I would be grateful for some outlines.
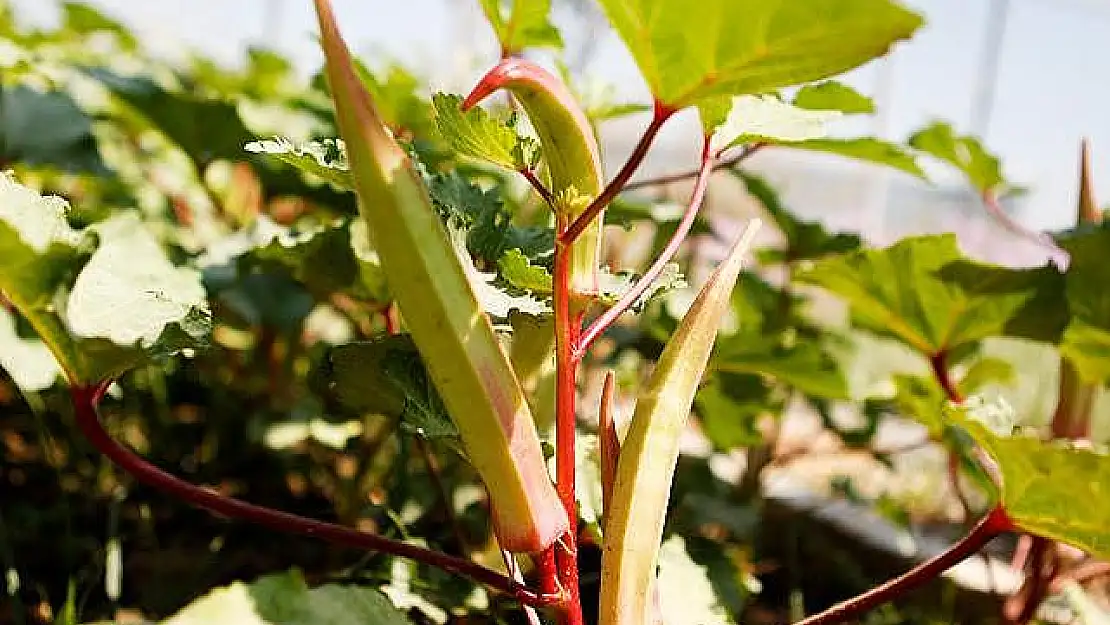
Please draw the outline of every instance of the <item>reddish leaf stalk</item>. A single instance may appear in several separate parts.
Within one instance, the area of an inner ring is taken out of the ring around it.
[[[794,625],[826,625],[846,622],[936,578],[947,570],[973,555],[998,535],[1015,530],[1014,525],[1001,507],[996,507],[989,513],[962,539],[940,554],[904,574],[849,600],[836,605],[820,613],[799,621]]]
[[[554,206],[554,197],[551,192],[536,175],[534,170],[523,168],[518,171],[549,206]]]
[[[667,264],[671,261],[693,226],[706,192],[715,160],[712,153],[710,137],[706,136],[704,140],[701,156],[701,165],[690,200],[674,233],[658,257],[635,285],[630,289],[611,307],[589,325],[575,345],[574,354],[575,358],[580,360],[595,340],[638,300],[665,269]]]
[[[377,551],[411,559],[469,578],[490,588],[509,595],[526,605],[542,607],[558,603],[562,597],[541,594],[497,572],[465,559],[349,528],[255,505],[222,495],[184,481],[152,465],[112,438],[99,421],[97,406],[109,383],[70,388],[77,426],[93,446],[118,466],[141,482],[188,503],[222,516],[244,520],[278,531],[316,537],[334,544],[371,551]]]
[[[700,168],[631,182],[624,187],[626,191],[649,187],[671,184],[695,178],[700,174]],[[756,143],[745,146],[733,156],[723,160],[717,160],[712,171],[729,168],[739,164],[769,144],[763,143]],[[718,152],[717,159],[722,155]]]
[[[606,186],[600,195],[594,199],[586,209],[563,231],[559,235],[559,241],[565,244],[573,243],[588,228],[591,223],[625,187],[631,177],[639,167],[649,151],[650,147],[662,126],[677,111],[657,101],[655,101],[653,118],[625,163],[614,178]]]
[[[931,356],[929,360],[935,379],[944,391],[948,399],[952,402],[958,404],[963,402],[964,398],[952,380],[948,369],[947,360],[948,353],[942,350]]]

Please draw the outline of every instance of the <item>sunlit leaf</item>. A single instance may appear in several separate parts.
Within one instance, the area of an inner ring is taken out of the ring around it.
[[[838,81],[830,80],[819,83],[802,86],[793,99],[794,106],[805,109],[818,110],[832,110],[839,111],[845,114],[870,114],[875,112],[875,104],[871,98],[860,93],[848,85]]]
[[[945,122],[936,122],[913,134],[908,141],[910,146],[947,163],[953,166],[964,174],[975,188],[981,192],[992,191],[1005,184],[998,158],[986,150],[978,139],[964,135],[957,135],[951,125]]]
[[[1045,442],[1040,437],[1006,433],[1000,423],[987,422],[977,413],[993,407],[988,405],[949,410],[950,418],[968,432],[998,463],[1001,475],[1001,502],[1007,514],[1019,528],[1030,533],[1074,545],[1099,558],[1110,557],[1110,506],[1106,505],[1106,485],[1110,483],[1110,459],[1103,453],[1075,447],[1070,442],[1059,440]]]
[[[860,137],[848,139],[824,138],[787,143],[775,141],[770,142],[785,147],[826,153],[893,168],[924,180],[926,176],[913,155],[900,145],[872,137]]]
[[[863,327],[882,335],[893,336],[923,354],[932,355],[951,350],[988,337],[1008,335],[1043,339],[1058,331],[1058,315],[1043,314],[1059,307],[1053,291],[1059,281],[1054,268],[1015,270],[976,263],[962,258],[954,234],[908,238],[888,248],[866,250],[820,260],[812,268],[798,273],[799,280],[821,286],[841,296],[850,304],[854,320]]]
[[[659,592],[659,603],[663,623],[688,623],[700,625],[730,625],[734,622],[716,594],[707,568],[694,562],[687,551],[685,542],[682,537],[675,535],[664,542],[659,551],[659,569],[655,586]]]
[[[371,622],[377,625],[411,625],[411,621],[391,603],[385,595],[373,588],[332,584],[309,589],[300,573],[295,570],[290,572],[266,576],[251,583],[235,582],[228,586],[214,589],[163,621],[163,625],[364,625]]]
[[[920,17],[887,0],[812,0],[802,3],[783,0],[711,0],[693,3],[683,0],[601,0],[612,24],[630,49],[654,96],[670,106],[685,107],[712,96],[766,93],[782,87],[817,80],[843,72],[884,54],[895,41],[907,38],[923,23]]]
[[[500,43],[504,54],[515,54],[529,47],[545,47],[562,48],[563,42],[558,30],[551,24],[548,17],[551,9],[551,0],[479,0],[482,8]],[[505,4],[509,5],[508,12],[503,8]]]
[[[515,287],[537,294],[545,295],[552,293],[552,277],[546,268],[531,264],[528,258],[518,249],[515,248],[506,252],[497,263],[500,275]]]
[[[464,112],[461,108],[463,100],[459,95],[435,94],[433,98],[436,125],[446,141],[455,151],[464,156],[486,161],[510,170],[534,169],[540,158],[539,144],[535,140],[518,133],[512,120],[507,122],[496,119],[479,106]]]
[[[719,150],[738,145],[763,142],[777,142],[789,144],[824,137],[827,133],[827,123],[840,117],[840,111],[807,110],[782,101],[773,95],[744,95],[733,98],[728,114],[718,126],[713,141],[714,149]],[[718,111],[708,115],[712,119],[718,116]],[[703,107],[703,118],[708,116]]]
[[[0,365],[11,377],[13,382],[24,392],[37,392],[50,388],[63,374],[50,350],[41,340],[22,337],[17,334],[15,320],[11,314],[0,308]]]
[[[345,147],[341,140],[335,139],[309,142],[298,144],[284,137],[277,137],[273,139],[250,142],[244,147],[248,152],[273,156],[303,172],[324,180],[341,190],[354,191],[354,186],[346,156]]]

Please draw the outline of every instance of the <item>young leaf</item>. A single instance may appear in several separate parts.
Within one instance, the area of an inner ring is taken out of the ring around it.
[[[527,257],[518,249],[515,248],[506,252],[498,262],[499,274],[513,286],[539,295],[550,295],[552,291],[552,276],[545,267],[532,265]]]
[[[766,93],[786,86],[822,79],[848,70],[886,53],[892,44],[911,35],[923,23],[921,17],[888,0],[812,0],[802,3],[785,0],[710,0],[694,3],[684,0],[600,0],[610,20],[631,51],[655,98],[673,108],[683,108],[714,96]]]
[[[250,142],[244,147],[248,152],[273,156],[303,172],[324,180],[341,190],[354,191],[354,184],[349,171],[345,147],[342,141],[337,139],[329,139],[298,144],[284,137],[275,137],[274,139]]]
[[[495,527],[502,547],[511,551],[539,552],[552,544],[569,528],[569,520],[549,478],[527,401],[489,322],[479,304],[457,250],[442,226],[415,166],[387,132],[353,70],[350,54],[340,35],[328,0],[316,0],[315,4],[339,126],[346,144],[363,216],[367,223],[391,290],[436,387],[459,430],[470,459],[490,490]]]
[[[670,490],[678,458],[679,439],[685,427],[698,385],[709,359],[719,325],[729,305],[731,293],[759,223],[753,221],[706,283],[665,348],[646,386],[641,393],[620,455],[610,511],[606,511],[605,534],[602,562],[602,595],[599,621],[603,625],[643,625],[651,616],[652,587]]]
[[[827,398],[844,400],[849,398],[847,381],[837,360],[815,341],[806,341],[787,346],[782,345],[778,337],[754,337],[745,332],[721,343],[713,359],[712,368],[717,371],[736,374],[750,373],[769,376],[795,388],[803,393]]]
[[[1005,184],[999,160],[985,149],[978,139],[968,136],[956,135],[951,125],[944,122],[936,122],[913,134],[908,141],[909,145],[951,165],[966,175],[971,184],[980,192],[992,191]]]
[[[867,250],[821,260],[814,267],[796,274],[799,280],[824,287],[846,299],[851,306],[855,322],[872,331],[896,338],[925,355],[933,355],[960,347],[987,337],[1009,335],[1043,340],[1058,332],[1058,299],[1055,295],[1059,276],[1054,268],[1013,270],[962,260],[954,234],[908,238],[886,249]]]
[[[491,163],[510,170],[530,170],[535,168],[540,158],[540,147],[533,139],[519,135],[512,122],[506,123],[494,118],[483,109],[477,107],[464,111],[460,108],[464,98],[454,95],[434,94],[433,99],[436,126],[449,145],[459,154]]]
[[[707,568],[694,562],[687,550],[685,542],[681,536],[675,535],[662,544],[659,554],[659,570],[656,584],[659,594],[659,600],[662,623],[672,624],[687,623],[702,625],[730,625],[734,622],[716,594]]]
[[[509,0],[510,8],[507,17],[501,7],[505,3],[501,0],[480,0],[482,8],[501,45],[503,56],[514,56],[527,47],[550,47],[558,49],[564,45],[558,30],[547,19],[551,9],[551,0]]]
[[[1068,543],[1086,551],[1097,558],[1110,558],[1110,505],[1106,504],[1105,485],[1110,483],[1110,459],[1103,453],[1073,447],[1070,443],[1061,441],[1046,442],[1038,438],[1009,433],[989,416],[985,417],[976,413],[995,410],[994,406],[973,404],[948,411],[951,419],[966,430],[990,455],[998,464],[1001,475],[1001,502],[1007,515],[1020,529],[1032,534]]]
[[[871,114],[875,112],[875,104],[871,98],[860,93],[848,85],[838,81],[830,80],[819,83],[802,86],[796,94],[793,100],[794,106],[805,109],[816,110],[832,110],[839,111],[845,114]]]

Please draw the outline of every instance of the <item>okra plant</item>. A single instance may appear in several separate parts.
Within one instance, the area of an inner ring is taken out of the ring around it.
[[[1050,589],[1072,583],[1090,562],[1067,557],[1066,544],[1096,559],[1110,557],[1110,463],[1091,435],[1099,395],[1110,379],[1110,233],[1092,196],[1084,151],[1077,228],[1049,235],[1006,226],[1046,249],[1046,265],[1016,270],[965,258],[952,235],[913,236],[881,250],[795,217],[748,164],[756,152],[806,150],[853,158],[924,179],[919,157],[943,162],[965,175],[987,215],[1006,221],[1001,203],[1010,189],[997,160],[975,140],[938,121],[914,134],[904,145],[871,137],[832,138],[828,128],[840,117],[872,113],[873,101],[831,78],[885,54],[920,28],[922,18],[891,0],[598,0],[605,15],[630,52],[654,99],[648,106],[590,108],[564,77],[528,59],[529,49],[563,45],[549,18],[551,0],[480,0],[503,54],[467,95],[438,93],[425,101],[351,57],[328,0],[314,0],[325,68],[310,96],[292,94],[264,81],[225,88],[295,104],[335,134],[311,140],[249,131],[219,94],[189,100],[154,79],[128,76],[108,63],[52,71],[61,86],[95,83],[110,104],[98,113],[121,124],[115,153],[137,159],[170,143],[237,233],[219,244],[180,240],[171,245],[137,212],[76,206],[33,189],[52,180],[33,179],[15,140],[2,141],[4,163],[17,169],[0,180],[0,287],[11,327],[0,362],[27,392],[60,374],[68,381],[76,425],[92,445],[137,480],[211,512],[361,550],[398,556],[469,579],[519,607],[509,618],[568,625],[723,624],[734,619],[715,597],[710,612],[683,616],[661,563],[686,549],[667,535],[689,510],[671,494],[682,474],[680,444],[692,421],[718,451],[749,447],[743,487],[757,484],[775,439],[756,425],[768,415],[776,428],[792,399],[811,407],[845,444],[869,444],[881,415],[915,418],[949,455],[954,489],[968,479],[987,495],[985,508],[962,497],[970,531],[948,549],[901,576],[797,621],[806,624],[847,622],[936,578],[1003,533],[1023,535],[1025,584],[1003,607],[1007,622],[1029,622]],[[216,321],[225,309],[278,318],[291,302],[250,295],[268,305],[244,310],[244,285],[273,266],[287,272],[311,300],[320,293],[360,325],[363,341],[345,342],[314,355],[311,389],[337,410],[382,415],[414,439],[436,474],[426,441],[439,440],[472,469],[485,490],[497,558],[437,551],[405,536],[398,538],[255,505],[193,484],[146,461],[105,429],[99,408],[132,374],[172,357],[185,362],[237,339]],[[760,219],[740,224],[691,301],[676,262],[708,227],[703,208],[713,174],[721,169],[740,182],[784,240],[780,249],[753,250]],[[1004,337],[1049,346],[1059,361],[1058,397],[1045,432],[1023,427],[1007,404],[981,393],[1017,368],[983,351],[985,341]],[[918,372],[890,372],[891,391],[851,388],[837,354],[853,337],[818,322],[806,310],[814,286],[842,299],[850,311],[852,331],[902,344],[921,362]],[[681,212],[659,225],[652,257],[637,274],[609,266],[616,224],[652,214],[633,192],[689,181]],[[700,120],[700,159],[691,171],[652,180],[636,175],[662,127],[685,110]],[[638,111],[651,113],[639,140],[615,175],[605,174],[596,128],[603,117]],[[320,205],[314,229],[299,232],[260,220],[261,188],[290,188]],[[847,431],[830,418],[835,406],[856,406],[868,425]],[[583,400],[587,370],[604,379],[596,415]],[[201,109],[223,120],[219,137],[198,136]],[[187,200],[174,203],[176,219],[203,239]],[[391,605],[375,603],[367,618],[407,622]],[[57,363],[31,375],[24,363],[47,350]],[[777,285],[748,268],[756,264],[784,270]],[[599,546],[600,565],[589,570],[580,555]],[[218,180],[219,162],[251,162]],[[26,54],[18,71],[34,75],[37,58]],[[620,395],[636,400],[632,414],[622,419]],[[497,195],[515,185],[528,190],[518,200]],[[119,173],[132,178],[157,175],[140,167]],[[619,368],[628,361],[646,364],[632,376]]]

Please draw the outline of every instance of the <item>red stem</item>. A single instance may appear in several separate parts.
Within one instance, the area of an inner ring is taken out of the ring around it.
[[[1043,232],[1029,229],[1008,215],[1002,207],[996,194],[992,189],[981,193],[981,198],[988,215],[1012,232],[1035,243],[1052,252],[1054,257],[1066,259],[1070,256],[1065,250],[1061,248],[1051,236]]]
[[[573,243],[588,228],[591,223],[623,189],[644,159],[661,126],[677,111],[657,101],[655,105],[653,118],[622,168],[604,189],[574,221],[567,229],[559,234],[559,241],[566,244]]]
[[[575,359],[581,359],[592,343],[626,311],[631,307],[659,276],[676,254],[694,224],[706,192],[714,161],[710,142],[711,138],[707,136],[704,140],[701,156],[701,165],[691,198],[675,231],[663,250],[650,267],[635,285],[624,294],[616,303],[590,324],[574,346]]]
[[[849,600],[836,605],[820,613],[799,621],[794,625],[824,625],[846,622],[915,588],[936,578],[945,571],[975,554],[992,539],[1001,534],[1015,529],[1012,522],[1001,507],[996,507],[975,526],[969,534],[945,551],[904,574]]]
[[[523,168],[518,171],[529,183],[545,202],[550,206],[554,206],[554,197],[551,192],[535,174],[534,170]]]
[[[411,559],[469,578],[490,588],[509,595],[526,605],[542,607],[558,603],[563,597],[540,594],[505,576],[471,561],[357,530],[251,504],[219,494],[184,481],[152,465],[112,438],[99,421],[97,406],[108,385],[104,383],[96,386],[72,387],[71,394],[77,425],[92,445],[122,469],[141,482],[188,503],[219,515],[255,523],[278,531],[316,537],[335,544],[371,551],[377,551]]]
[[[947,351],[942,350],[931,356],[929,360],[935,378],[944,391],[949,400],[954,403],[961,403],[965,400],[951,379],[947,364]]]
[[[571,301],[570,277],[571,271],[571,246],[562,239],[566,223],[560,217],[559,232],[555,247],[553,286],[556,344],[556,489],[570,519],[577,520],[577,511],[575,494],[576,380],[577,361],[572,352],[581,328],[582,312],[574,307]],[[555,548],[559,580],[567,599],[562,617],[562,625],[582,625],[583,621],[578,583],[577,549],[575,523]]]
[[[616,478],[620,448],[620,444],[615,421],[615,375],[611,369],[605,375],[599,413],[599,432],[601,467],[601,481],[603,497],[603,511],[607,518],[610,510],[611,497]]]
[[[648,187],[664,185],[679,182],[698,177],[701,167],[690,170],[631,182],[625,186],[625,191]],[[758,151],[766,147],[767,143],[753,143],[745,146],[735,155],[723,160],[718,160],[713,167],[713,171],[731,167],[742,162]],[[722,154],[715,155],[719,158]]]

